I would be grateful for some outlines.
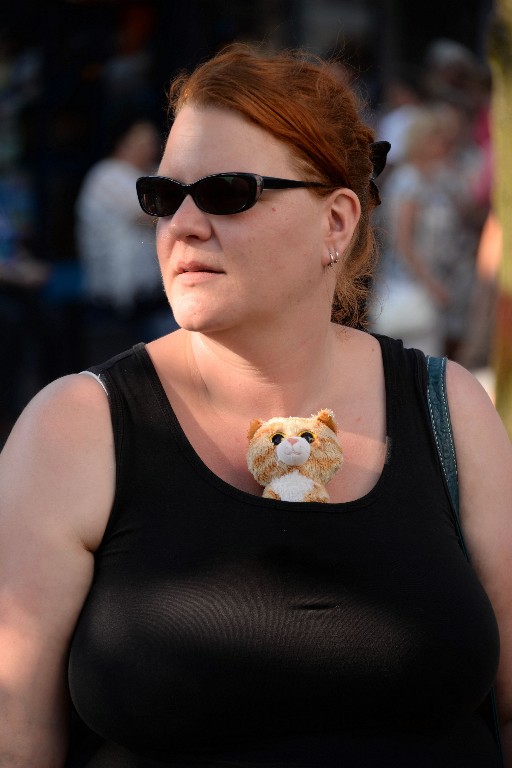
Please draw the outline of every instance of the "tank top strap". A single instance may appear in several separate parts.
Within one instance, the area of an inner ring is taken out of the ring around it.
[[[86,372],[93,374],[99,381],[106,391],[109,398],[113,422],[114,432],[122,429],[124,420],[139,428],[147,424],[153,424],[162,417],[162,411],[168,410],[168,404],[154,368],[143,343],[139,343],[103,363],[89,367]]]
[[[387,434],[393,454],[393,460],[397,460],[405,466],[411,461],[411,457],[416,457],[417,461],[427,460],[437,466],[438,462],[427,404],[427,372],[425,355],[420,350],[404,347],[402,342],[385,336],[375,335],[381,346],[386,386]]]
[[[98,365],[89,367],[87,372],[95,376],[104,388],[108,397],[113,432],[116,466],[116,493],[106,534],[111,530],[122,510],[128,505],[137,485],[147,482],[147,478],[160,469],[165,472],[165,458],[172,454],[179,461],[179,454],[175,452],[176,432],[170,417],[170,407],[162,387],[143,343],[142,342]]]

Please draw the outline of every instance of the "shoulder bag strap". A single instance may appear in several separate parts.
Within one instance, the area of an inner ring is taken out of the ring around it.
[[[446,357],[436,357],[427,355],[426,359],[427,371],[427,400],[435,442],[451,501],[453,516],[459,541],[465,556],[469,562],[469,556],[465,543],[462,531],[459,509],[459,494],[456,456],[446,390]],[[488,698],[494,734],[499,749],[500,766],[504,766],[500,732],[500,728],[494,689],[490,690]]]
[[[457,533],[461,547],[467,559],[470,560],[465,544],[460,523],[459,504],[458,471],[446,390],[446,357],[440,357],[426,356],[428,378],[427,389],[427,399],[434,437],[445,480],[449,491]]]

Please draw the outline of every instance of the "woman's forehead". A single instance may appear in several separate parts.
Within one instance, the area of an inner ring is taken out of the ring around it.
[[[180,111],[176,117],[169,136],[162,161],[162,167],[170,165],[178,171],[195,173],[201,175],[218,172],[233,171],[255,172],[264,175],[279,176],[293,169],[293,158],[290,148],[267,131],[249,120],[234,110],[186,105]]]

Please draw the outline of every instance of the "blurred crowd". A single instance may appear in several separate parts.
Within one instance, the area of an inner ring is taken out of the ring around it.
[[[22,408],[47,382],[105,359],[139,341],[148,341],[177,327],[163,293],[154,246],[154,226],[138,205],[135,184],[136,177],[155,171],[159,159],[163,126],[155,123],[151,61],[146,49],[151,25],[139,8],[134,15],[128,9],[112,54],[103,56],[101,66],[86,66],[59,85],[59,99],[81,80],[82,96],[90,80],[102,96],[97,115],[75,115],[52,106],[52,115],[43,114],[41,94],[47,63],[39,47],[26,43],[11,30],[0,32],[0,344],[3,362],[0,378],[0,448]],[[88,137],[77,156],[55,152],[54,146],[68,141],[71,133],[82,136],[86,125],[94,125],[98,137]],[[70,189],[59,212],[56,191],[66,174],[77,179],[76,190]],[[55,158],[65,165],[65,174],[52,173],[51,181],[44,172]],[[31,141],[39,143],[38,154],[26,150]],[[80,174],[81,164],[88,155],[94,158]],[[73,230],[68,243],[67,227]]]
[[[0,340],[3,363],[0,378],[0,439],[39,380],[44,376],[41,352],[46,345],[41,294],[50,277],[49,265],[34,257],[35,201],[31,175],[21,161],[23,154],[21,117],[25,108],[36,96],[38,83],[38,62],[30,50],[20,49],[5,33],[0,38]]]
[[[163,295],[155,255],[153,225],[138,208],[134,179],[155,169],[161,145],[161,130],[145,114],[142,99],[133,110],[133,86],[148,63],[141,56],[119,57],[107,71],[111,87],[117,89],[118,100],[109,117],[105,152],[83,175],[73,206],[74,253],[68,263],[56,265],[37,250],[37,216],[33,181],[19,142],[23,132],[19,122],[27,103],[38,96],[38,63],[31,50],[13,49],[7,39],[0,39],[0,342],[4,361],[0,378],[0,446],[25,402],[51,379],[98,362],[138,341],[147,341],[176,327]],[[483,231],[491,225],[492,149],[489,125],[491,86],[489,71],[469,50],[452,40],[434,40],[420,69],[407,64],[393,69],[371,114],[378,138],[392,142],[388,165],[379,184],[383,203],[376,216],[382,256],[373,291],[370,329],[396,336],[430,354],[446,353],[473,369],[488,366],[492,331],[494,267],[483,272],[479,265]]]
[[[482,234],[488,232],[492,216],[492,149],[490,125],[491,89],[490,71],[468,49],[453,40],[439,39],[431,43],[421,69],[397,68],[387,85],[382,112],[376,117],[378,137],[391,142],[388,164],[381,186],[382,205],[378,212],[381,253],[380,269],[375,282],[371,312],[373,329],[403,339],[407,346],[415,346],[432,355],[445,354],[475,371],[488,367],[491,353],[497,261],[489,271],[487,240]]]

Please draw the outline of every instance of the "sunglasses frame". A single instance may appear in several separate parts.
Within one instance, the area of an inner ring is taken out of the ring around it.
[[[288,189],[313,187],[320,188],[330,188],[319,182],[311,182],[263,176],[257,174],[241,172],[225,172],[204,176],[190,184],[184,183],[170,177],[156,175],[139,177],[136,182],[137,192],[140,206],[145,213],[154,217],[162,217],[171,216],[175,214],[185,199],[187,195],[191,196],[196,206],[202,211],[211,215],[231,215],[245,211],[254,206],[265,189]],[[227,177],[243,178],[249,183],[248,190],[247,202],[234,210],[218,213],[211,211],[201,203],[197,192],[198,186],[208,180]],[[173,212],[158,214],[151,211],[146,204],[144,197],[148,192],[143,188],[154,181],[169,183],[180,190],[183,196],[178,206]]]

